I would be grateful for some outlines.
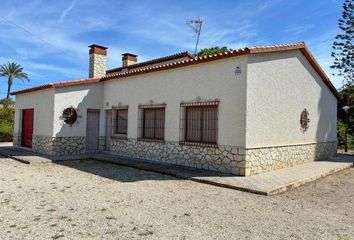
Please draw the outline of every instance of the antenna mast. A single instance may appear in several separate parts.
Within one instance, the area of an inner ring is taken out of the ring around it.
[[[195,48],[194,54],[196,57],[199,41],[200,35],[201,33],[202,21],[199,17],[195,20],[187,20],[186,24],[190,26],[196,35],[197,38]]]

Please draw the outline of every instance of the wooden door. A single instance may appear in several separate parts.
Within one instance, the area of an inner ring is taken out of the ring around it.
[[[34,111],[34,109],[25,109],[23,110],[22,111],[22,134],[21,145],[24,147],[32,148],[33,129]]]
[[[106,140],[105,147],[106,145],[106,150],[110,150],[111,139],[112,127],[112,112],[111,110],[107,110],[106,113]]]
[[[100,111],[95,109],[88,109],[87,112],[87,117],[86,136],[86,147],[88,152],[94,152],[98,151],[99,147],[99,127],[100,115]]]

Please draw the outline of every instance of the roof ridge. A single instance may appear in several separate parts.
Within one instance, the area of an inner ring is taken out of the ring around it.
[[[174,58],[186,56],[187,57],[194,58],[194,56],[190,53],[187,51],[183,51],[185,52],[181,52],[165,56],[148,60],[143,62],[136,63],[128,66],[125,68],[135,68],[141,66],[147,65],[155,63],[162,62],[165,60],[174,59]],[[110,73],[123,69],[123,67],[119,67],[117,68],[109,69],[105,72]]]
[[[281,44],[265,45],[261,46],[261,45],[248,47],[246,47],[250,49],[261,48],[265,48],[280,47],[294,46],[298,46],[305,45],[305,42],[304,41],[300,41],[300,42],[291,43],[287,44]]]
[[[133,70],[128,71],[124,72],[120,72],[102,77],[102,80],[112,78],[119,76],[129,75],[134,73],[143,72],[148,70],[164,68],[175,65],[187,64],[187,63],[210,60],[214,60],[216,58],[222,58],[226,55],[237,55],[241,53],[247,52],[246,48],[241,48],[243,49],[239,49],[230,51],[226,51],[222,53],[212,54],[204,56],[197,56],[193,58],[185,60],[182,60],[178,61],[150,67],[148,66],[144,68]]]

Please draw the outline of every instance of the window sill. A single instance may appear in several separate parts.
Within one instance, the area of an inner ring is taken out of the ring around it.
[[[211,143],[195,142],[189,142],[185,141],[183,142],[179,142],[180,145],[192,146],[199,147],[205,147],[214,148],[218,148],[218,144],[216,143]]]

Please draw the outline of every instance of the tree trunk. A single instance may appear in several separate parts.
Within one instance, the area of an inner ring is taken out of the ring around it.
[[[11,77],[9,77],[8,82],[8,87],[6,100],[7,99],[11,98],[10,97],[10,93],[11,89],[12,81]]]

